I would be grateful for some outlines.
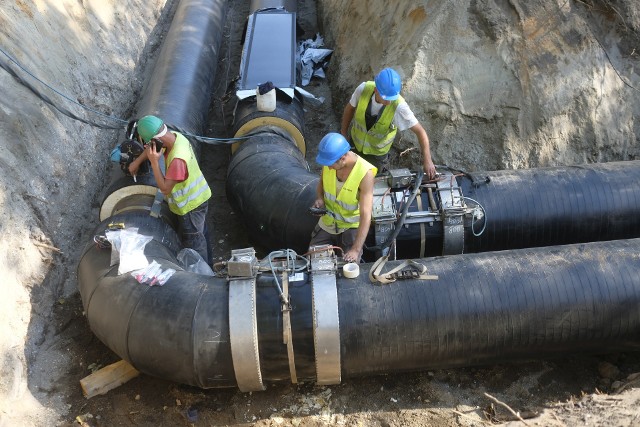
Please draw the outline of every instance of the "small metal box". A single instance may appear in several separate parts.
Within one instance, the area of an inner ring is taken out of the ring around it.
[[[412,175],[409,169],[404,168],[402,169],[395,169],[389,171],[388,185],[393,189],[408,187],[411,183],[412,179]]]
[[[257,266],[258,262],[255,256],[255,250],[252,248],[247,248],[243,249],[231,250],[232,257],[227,264],[228,277],[253,277],[257,271]]]

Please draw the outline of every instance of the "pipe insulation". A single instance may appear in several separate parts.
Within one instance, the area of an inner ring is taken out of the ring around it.
[[[548,246],[571,243],[631,238],[640,237],[640,179],[640,161],[622,161],[616,162],[534,169],[474,173],[459,178],[464,195],[479,202],[486,212],[486,228],[480,237],[467,236],[465,248],[468,252],[476,252],[536,246]],[[487,178],[491,181],[485,185],[473,185]],[[485,224],[480,220],[475,229],[481,229]]]
[[[308,213],[308,209],[315,200],[319,177],[309,171],[305,159],[293,141],[284,137],[276,131],[261,128],[242,144],[231,160],[227,173],[226,190],[227,198],[237,211],[241,213],[253,243],[265,248],[276,250],[282,248],[291,248],[300,253],[306,252],[311,232],[319,218]]]
[[[150,114],[160,117],[167,123],[187,132],[199,134],[205,127],[208,110],[211,102],[216,71],[227,7],[227,2],[220,0],[180,0],[170,26],[157,57],[156,62],[147,82],[137,109],[139,117]]]
[[[607,163],[519,170],[479,172],[458,175],[455,179],[462,192],[466,206],[481,206],[484,218],[475,220],[472,226],[465,226],[463,253],[470,253],[521,248],[640,237],[640,186],[633,185],[640,177],[640,161],[622,161]],[[430,224],[426,228],[415,222],[404,226],[397,236],[398,256],[405,258],[418,256],[422,239],[421,232],[425,232],[426,240],[425,254],[429,256],[442,255],[444,232],[443,227]],[[415,202],[409,206],[410,213],[419,213],[425,209]],[[428,196],[423,189],[422,200],[428,200]]]
[[[367,278],[371,264],[361,264],[361,275],[354,280],[338,276],[335,283],[337,322],[335,326],[339,344],[334,353],[342,377],[486,364],[516,359],[528,359],[580,352],[605,352],[638,349],[640,333],[640,239],[633,239],[433,258],[421,261],[438,280],[401,279],[389,285],[373,286]],[[110,266],[110,251],[88,244],[80,260],[78,272],[81,296],[89,325],[101,341],[143,373],[204,388],[237,386],[231,348],[230,319],[250,316],[255,319],[257,358],[262,381],[290,381],[288,352],[283,342],[283,315],[279,293],[271,273],[259,274],[255,282],[254,313],[233,311],[229,293],[234,284],[225,278],[204,276],[182,271],[175,257],[179,245],[174,231],[163,222],[140,213],[128,213],[112,218],[138,228],[141,234],[154,236],[144,251],[148,259],[178,270],[163,287],[138,284],[130,274],[117,275],[117,265]],[[291,321],[297,380],[317,380],[317,361],[315,312],[326,300],[314,300],[316,277],[305,272],[290,279]],[[108,224],[104,221],[95,231],[102,234]],[[389,270],[399,263],[389,262]]]

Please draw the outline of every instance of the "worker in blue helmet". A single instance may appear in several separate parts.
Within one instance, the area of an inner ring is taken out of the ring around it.
[[[315,246],[328,244],[338,246],[343,249],[343,259],[347,262],[358,262],[362,256],[364,244],[370,227],[372,214],[374,178],[377,172],[377,168],[350,150],[350,146],[347,140],[339,133],[329,133],[320,140],[316,162],[323,166],[317,189],[317,197],[312,207],[321,217],[313,232],[309,246]]]
[[[402,82],[399,74],[393,68],[385,68],[376,75],[374,81],[363,82],[356,88],[344,109],[341,125],[341,134],[350,140],[357,153],[376,166],[382,171],[389,168],[389,151],[398,131],[410,129],[414,132],[421,148],[423,168],[430,179],[436,178],[436,171],[431,155],[428,135],[400,93],[402,88]]]

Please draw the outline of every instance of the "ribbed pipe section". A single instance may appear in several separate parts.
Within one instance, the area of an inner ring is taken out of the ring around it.
[[[478,201],[485,211],[485,219],[476,221],[475,226],[465,228],[464,253],[473,253],[491,251],[640,237],[640,186],[632,184],[640,181],[640,161],[622,161],[608,163],[533,169],[481,172],[460,175],[456,179],[465,197],[467,206],[474,206]],[[426,234],[425,254],[431,256],[442,255],[443,234],[442,225],[421,227],[417,224],[408,224],[398,235],[397,241],[398,253],[403,258],[419,257],[421,232]],[[410,207],[410,212],[426,210],[428,195],[423,191],[421,209],[415,200]]]
[[[487,214],[486,228],[479,238],[467,233],[465,244],[466,253],[538,246],[548,246],[579,242],[597,241],[640,237],[640,180],[640,161],[623,161],[607,163],[524,170],[473,173],[459,178],[464,195],[476,200],[483,206]],[[473,186],[473,182],[482,182],[486,176],[491,181],[484,185]],[[475,226],[478,231],[484,226],[481,221]]]

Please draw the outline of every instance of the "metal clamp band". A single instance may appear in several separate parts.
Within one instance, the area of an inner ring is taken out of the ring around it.
[[[239,388],[242,392],[255,391],[260,391],[265,389],[262,379],[260,366],[257,330],[256,295],[255,278],[230,280],[229,289],[229,327],[232,358],[237,383]]]
[[[335,274],[324,272],[312,274],[312,295],[313,317],[313,326],[317,382],[320,385],[340,384],[341,380],[340,342],[337,291]]]
[[[441,202],[441,212],[443,223],[443,255],[447,255],[462,254],[464,250],[464,204],[461,190],[454,175],[448,171],[443,174],[445,178],[437,183],[437,189],[439,193]]]
[[[283,342],[287,347],[287,351],[291,381],[292,383],[297,384],[297,375],[295,366],[295,362],[293,346],[293,342],[291,326],[290,307],[283,304]],[[282,277],[283,285],[283,293],[285,300],[289,301],[288,292],[288,275],[286,270],[285,270]]]

